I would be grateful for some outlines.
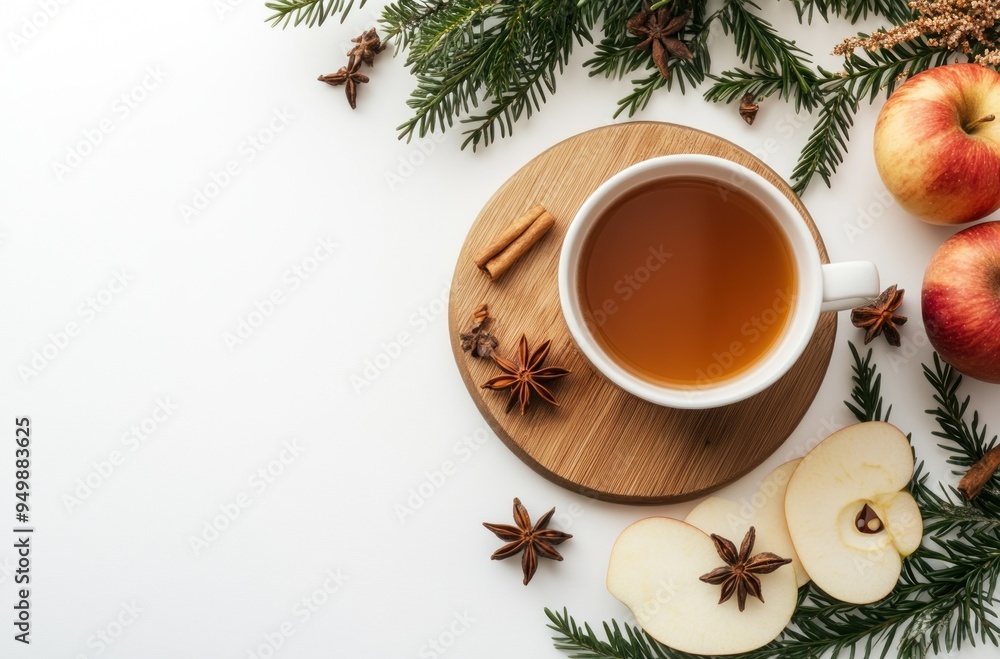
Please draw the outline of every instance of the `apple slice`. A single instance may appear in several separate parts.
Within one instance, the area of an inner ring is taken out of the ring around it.
[[[764,478],[753,496],[738,502],[720,497],[708,497],[690,512],[684,521],[709,534],[715,533],[727,538],[742,538],[751,526],[755,526],[757,539],[754,551],[771,552],[783,557],[791,558],[797,586],[801,586],[809,581],[809,576],[798,558],[788,531],[785,516],[785,495],[788,481],[801,460],[797,459],[778,466]]]
[[[636,522],[623,531],[612,549],[607,578],[607,587],[611,593],[631,610],[639,625],[655,639],[674,649],[697,654],[729,654],[750,651],[766,644],[778,636],[790,620],[797,602],[797,590],[794,571],[785,567],[759,576],[764,603],[753,597],[748,598],[743,613],[739,610],[736,596],[720,605],[720,587],[703,582],[698,578],[724,565],[709,535],[687,523],[664,517],[651,517]],[[742,538],[735,538],[737,546]]]
[[[892,544],[902,557],[910,556],[921,544],[923,533],[922,517],[917,503],[909,492],[903,491],[893,494],[874,497],[874,508],[883,512],[885,527],[890,536]]]
[[[850,603],[863,604],[877,601],[890,593],[899,579],[903,559],[920,545],[923,527],[919,509],[910,494],[904,490],[912,476],[914,466],[912,450],[905,435],[893,425],[881,422],[868,422],[847,427],[830,435],[805,456],[793,473],[786,488],[785,511],[788,530],[800,562],[816,585],[831,596]]]

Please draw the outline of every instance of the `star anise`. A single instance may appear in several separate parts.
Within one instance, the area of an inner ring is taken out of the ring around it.
[[[352,109],[356,109],[357,89],[359,84],[369,82],[369,77],[359,72],[359,70],[362,60],[351,54],[347,66],[341,68],[336,73],[318,76],[318,80],[322,81],[333,86],[345,85],[345,90],[348,101]]]
[[[884,333],[889,344],[896,347],[901,345],[900,333],[897,327],[907,322],[907,317],[894,313],[902,303],[904,289],[898,289],[894,283],[869,304],[852,309],[851,318],[853,325],[866,330],[864,343],[867,344],[880,335]]]
[[[756,535],[755,528],[751,526],[744,538],[738,553],[733,542],[715,534],[711,535],[717,552],[726,565],[701,576],[700,580],[710,584],[722,586],[719,604],[726,602],[736,593],[739,611],[744,611],[748,594],[758,598],[763,603],[760,579],[755,575],[770,573],[791,562],[791,558],[782,558],[770,552],[764,552],[751,556]]]
[[[459,334],[463,351],[470,352],[474,357],[483,358],[490,357],[498,345],[498,340],[487,331],[487,327],[493,320],[487,304],[481,304],[474,312],[472,318],[472,326],[465,332]]]
[[[506,409],[507,413],[519,402],[522,416],[530,402],[532,391],[551,405],[560,405],[549,390],[541,383],[570,375],[570,371],[557,367],[541,367],[550,349],[551,340],[547,340],[531,353],[526,338],[522,333],[519,343],[516,363],[493,353],[492,358],[505,373],[484,383],[481,388],[500,389],[511,388]]]
[[[694,56],[683,43],[674,36],[681,31],[692,14],[687,12],[677,17],[673,16],[672,10],[665,6],[653,11],[646,2],[641,10],[627,20],[626,27],[630,33],[643,40],[634,46],[634,50],[651,50],[654,63],[663,78],[668,78],[670,73],[667,64],[670,56],[678,57],[690,60]]]
[[[516,526],[502,524],[482,523],[485,527],[507,543],[491,555],[491,560],[502,560],[522,552],[523,585],[527,585],[536,571],[539,556],[562,562],[563,558],[553,547],[572,537],[570,534],[546,528],[556,508],[553,508],[531,525],[530,518],[525,508],[517,497],[513,499],[513,516]]]
[[[350,39],[353,43],[357,44],[348,51],[348,56],[354,56],[369,66],[373,66],[375,56],[387,47],[381,40],[377,33],[376,28],[371,28],[357,37]]]

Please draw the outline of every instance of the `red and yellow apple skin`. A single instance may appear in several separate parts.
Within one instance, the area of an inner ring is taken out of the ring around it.
[[[943,359],[968,376],[991,383],[1000,383],[1000,222],[987,222],[964,229],[944,242],[933,256],[925,272],[922,289],[922,315],[930,343]]]
[[[876,124],[874,142],[875,161],[879,173],[888,190],[905,210],[927,223],[949,225],[965,223],[984,218],[1000,208],[1000,73],[984,66],[963,63],[936,67],[913,76],[898,88],[885,103]]]

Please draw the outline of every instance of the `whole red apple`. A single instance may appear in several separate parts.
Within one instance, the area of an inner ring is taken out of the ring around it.
[[[933,224],[960,224],[983,218],[1000,208],[1000,72],[976,64],[962,63],[936,67],[913,76],[899,87],[886,102],[877,120],[874,139],[875,160],[878,171],[885,185],[901,206],[916,217]]]
[[[930,342],[944,360],[966,375],[988,382],[1000,383],[1000,222],[987,222],[970,227],[952,236],[939,247],[926,269],[922,290],[922,315]]]

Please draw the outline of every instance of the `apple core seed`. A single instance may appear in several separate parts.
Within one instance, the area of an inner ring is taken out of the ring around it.
[[[884,528],[884,524],[870,505],[866,503],[856,517],[855,522],[855,526],[859,532],[867,534],[875,534],[881,532]]]

